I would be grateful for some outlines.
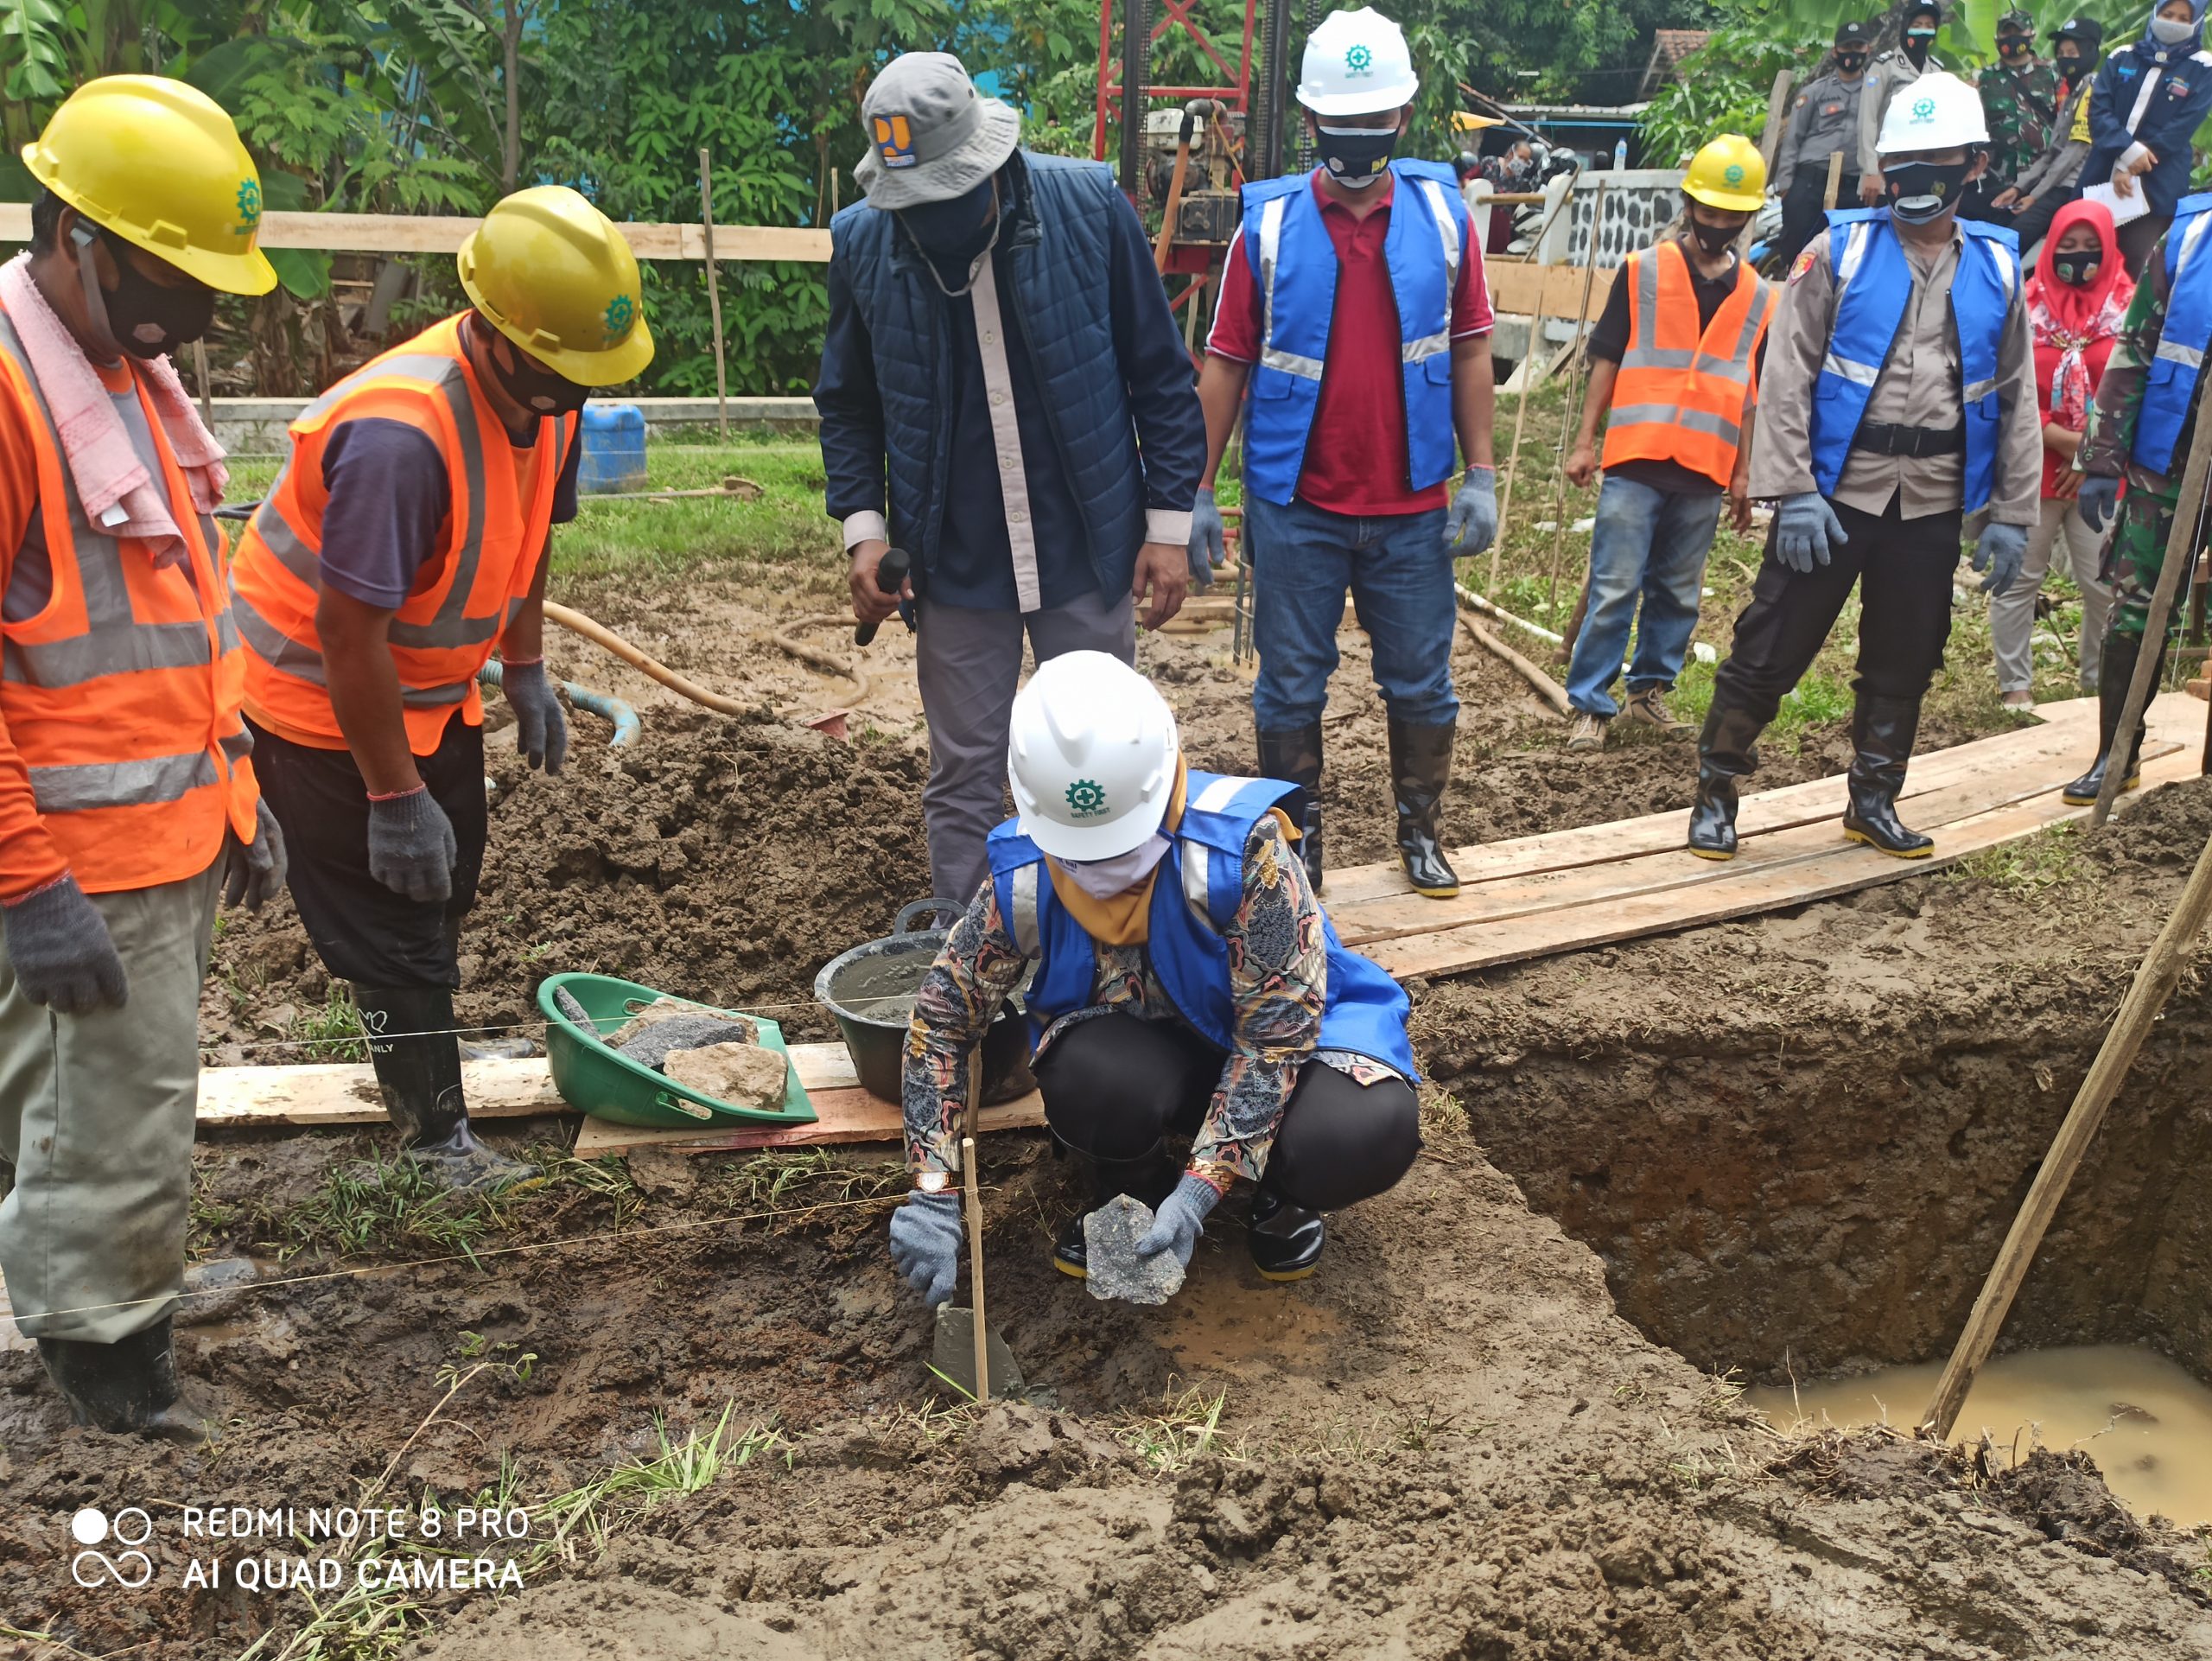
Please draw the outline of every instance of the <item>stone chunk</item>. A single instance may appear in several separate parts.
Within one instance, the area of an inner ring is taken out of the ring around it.
[[[770,1111],[782,1108],[785,1093],[788,1066],[785,1053],[751,1043],[725,1042],[671,1051],[665,1058],[661,1070],[674,1082],[731,1106]]]
[[[662,1067],[665,1058],[673,1051],[695,1050],[719,1044],[758,1045],[758,1028],[751,1021],[734,1021],[718,1015],[683,1013],[667,1017],[644,1028],[616,1047],[619,1053],[648,1067]]]
[[[1084,1218],[1089,1289],[1093,1297],[1152,1305],[1165,1303],[1182,1285],[1185,1272],[1171,1251],[1147,1258],[1137,1256],[1136,1246],[1152,1227],[1154,1219],[1152,1210],[1128,1195],[1119,1195]]]

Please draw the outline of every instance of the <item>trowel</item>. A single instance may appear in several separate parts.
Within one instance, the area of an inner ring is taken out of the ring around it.
[[[1025,1387],[1019,1364],[1002,1339],[987,1323],[982,1246],[983,1223],[976,1140],[980,1112],[981,1044],[971,1049],[968,1062],[961,1166],[963,1215],[969,1247],[972,1306],[964,1308],[948,1303],[937,1307],[931,1369],[976,1401],[998,1398],[1024,1399]]]

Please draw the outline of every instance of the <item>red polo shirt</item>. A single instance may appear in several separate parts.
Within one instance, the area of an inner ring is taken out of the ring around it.
[[[1399,318],[1383,252],[1396,180],[1390,175],[1374,188],[1379,204],[1362,220],[1322,190],[1319,169],[1311,184],[1340,267],[1327,354],[1297,495],[1313,506],[1353,516],[1405,514],[1443,507],[1449,502],[1449,480],[1417,493],[1410,492]],[[1239,231],[1228,252],[1217,315],[1206,346],[1210,353],[1250,365],[1261,355],[1263,325],[1262,297]],[[1453,340],[1489,334],[1495,326],[1480,251],[1464,238],[1451,333]]]

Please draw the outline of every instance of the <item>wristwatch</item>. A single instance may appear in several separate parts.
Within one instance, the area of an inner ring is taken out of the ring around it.
[[[932,1195],[945,1193],[950,1186],[950,1174],[942,1170],[928,1170],[917,1174],[913,1188],[918,1193]]]

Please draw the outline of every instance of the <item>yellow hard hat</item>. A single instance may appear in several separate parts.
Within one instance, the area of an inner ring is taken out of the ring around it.
[[[635,378],[652,362],[655,347],[643,310],[640,277],[633,253],[614,224],[577,192],[565,186],[539,186],[518,191],[497,203],[465,242],[457,255],[458,277],[471,302],[502,334],[569,381],[586,386],[613,385]]]
[[[276,273],[255,243],[263,209],[259,175],[228,114],[204,93],[180,80],[155,76],[118,74],[84,82],[55,111],[38,139],[22,147],[21,157],[35,180],[89,220],[216,290],[247,296],[264,294],[276,284]]]
[[[1741,134],[1723,134],[1705,144],[1691,160],[1683,185],[1684,191],[1695,200],[1722,211],[1755,213],[1762,207],[1766,181],[1766,168],[1758,146]]]

